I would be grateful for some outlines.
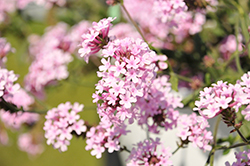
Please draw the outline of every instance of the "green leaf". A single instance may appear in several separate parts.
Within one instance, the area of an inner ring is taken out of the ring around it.
[[[173,73],[171,73],[170,76],[170,82],[172,86],[172,89],[176,91],[178,91],[178,80],[177,76]]]
[[[205,76],[205,81],[206,85],[210,85],[211,83],[211,77],[209,73],[206,73]]]
[[[223,150],[223,155],[227,155],[230,151],[230,149],[227,149]]]

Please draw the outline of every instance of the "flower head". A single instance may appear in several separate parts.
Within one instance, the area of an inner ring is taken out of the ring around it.
[[[160,142],[160,140],[158,137],[156,140],[150,139],[146,140],[142,142],[137,143],[136,147],[134,147],[131,151],[130,156],[129,154],[128,161],[129,161],[127,165],[132,166],[144,165],[147,166],[167,166],[172,165],[172,161],[168,159],[172,156],[172,155],[169,148],[165,148]]]
[[[101,79],[96,86],[97,91],[93,96],[95,102],[98,102],[98,112],[101,118],[103,117],[107,117],[113,121],[129,119],[135,117],[135,111],[131,110],[133,104],[137,102],[137,97],[142,97],[143,95],[148,89],[156,75],[156,66],[154,62],[156,56],[155,52],[151,51],[145,42],[140,39],[135,40],[131,38],[126,38],[122,40],[117,39],[112,42],[110,42],[106,49],[103,50],[103,56],[108,58],[108,60],[100,60],[103,64],[99,69],[98,75]],[[110,63],[111,59],[112,58],[114,63]]]
[[[109,40],[108,34],[111,26],[112,25],[111,22],[116,18],[112,18],[110,17],[106,19],[106,18],[103,19],[98,22],[93,22],[93,24],[91,28],[90,27],[88,33],[83,34],[82,37],[83,40],[81,44],[81,47],[78,52],[78,54],[79,52],[81,57],[84,57],[84,59],[88,64],[89,56],[96,53],[101,49],[105,47],[104,46],[108,44]]]
[[[57,108],[54,108],[48,111],[46,117],[45,115],[46,121],[43,128],[45,131],[45,138],[47,138],[47,143],[48,145],[52,144],[55,148],[62,152],[67,150],[67,146],[71,143],[69,142],[72,138],[72,132],[74,132],[78,135],[80,135],[84,132],[86,132],[87,128],[84,124],[84,121],[80,119],[79,121],[80,116],[77,113],[83,110],[83,105],[79,105],[77,102],[72,105],[68,102],[60,104]]]

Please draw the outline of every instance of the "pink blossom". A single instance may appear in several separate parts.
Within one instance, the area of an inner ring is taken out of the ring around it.
[[[28,134],[30,133],[24,133],[26,134],[21,134],[18,139],[18,145],[20,150],[23,151],[27,152],[28,154],[35,155],[41,154],[44,150],[44,148],[42,144],[42,140],[41,138],[43,137],[39,137],[37,134],[36,136],[34,135]]]
[[[132,149],[130,154],[127,160],[129,161],[127,165],[132,166],[136,166],[140,165],[151,166],[151,165],[160,166],[162,165],[167,166],[172,165],[172,161],[169,159],[172,155],[170,151],[170,148],[165,148],[160,141],[159,137],[158,139],[157,137],[156,140],[151,139],[145,140],[142,142],[137,143],[137,145]]]
[[[91,155],[96,156],[96,158],[100,158],[105,150],[106,149],[108,149],[108,152],[111,153],[114,151],[118,151],[120,149],[120,145],[119,138],[121,135],[126,135],[128,131],[126,129],[126,125],[123,124],[119,125],[114,125],[110,122],[106,120],[102,119],[104,120],[100,122],[98,126],[94,127],[91,127],[90,131],[88,131],[86,135],[87,139],[86,141],[87,145],[85,148],[87,150],[91,150],[92,148]]]
[[[211,147],[210,143],[212,143],[213,137],[211,131],[208,131],[205,129],[209,127],[209,125],[206,119],[200,116],[198,116],[194,113],[190,114],[189,116],[185,114],[180,116],[178,120],[178,131],[177,135],[183,142],[188,141],[192,143],[193,145],[194,146],[199,148],[205,151],[207,151],[211,150],[212,147]]]
[[[38,121],[39,119],[39,115],[34,113],[24,112],[21,111],[13,113],[11,111],[2,109],[0,111],[0,117],[3,122],[4,122],[5,126],[16,129],[20,129],[21,125],[25,123],[26,124],[31,125]],[[22,108],[26,111],[28,111],[30,106],[30,105],[34,103],[34,98],[29,95],[22,89],[19,89],[18,91],[11,96],[5,98],[6,101],[15,105],[20,109]]]
[[[179,116],[179,112],[175,109],[183,107],[183,105],[181,102],[181,97],[174,93],[171,88],[171,84],[170,84],[167,76],[161,76],[163,77],[159,77],[153,81],[151,86],[147,92],[142,96],[137,98],[137,102],[135,103],[135,107],[139,109],[138,115],[138,124],[143,127],[145,125],[146,125],[149,131],[155,133],[159,133],[159,127],[164,127],[166,131],[170,129],[172,129],[177,126],[177,121]]]
[[[249,104],[250,100],[247,96],[247,92],[246,88],[240,86],[240,84],[245,84],[243,83],[238,84],[232,85],[234,84],[228,84],[227,82],[219,81],[218,80],[217,84],[212,84],[213,87],[205,88],[203,92],[202,90],[200,93],[200,99],[196,101],[195,102],[196,108],[195,106],[194,111],[199,111],[199,113],[203,116],[207,118],[212,118],[216,116],[222,112],[224,110],[229,109],[227,108],[234,109],[236,113],[237,111],[238,113],[239,108],[243,105]]]
[[[81,111],[82,111],[83,107],[83,105],[78,104],[80,103],[75,103],[72,105],[68,102],[64,103],[62,103],[56,108],[54,108],[48,111],[46,117],[45,115],[46,120],[43,128],[45,131],[45,138],[47,138],[47,143],[48,145],[52,144],[55,148],[62,152],[67,150],[67,146],[71,143],[69,142],[72,138],[72,132],[74,132],[78,135],[80,135],[85,132],[86,132],[86,127],[83,120],[78,120],[80,117],[76,114]]]
[[[111,120],[118,121],[116,120],[121,119],[134,118],[136,113],[134,111],[130,110],[133,104],[136,103],[138,96],[142,96],[147,90],[155,77],[157,69],[154,61],[156,56],[155,52],[151,51],[144,42],[140,39],[135,40],[130,38],[126,38],[122,40],[117,39],[109,43],[103,51],[103,56],[108,58],[108,60],[100,60],[103,64],[99,69],[103,72],[98,72],[98,77],[101,77],[101,79],[96,86],[97,91],[94,96],[94,101],[96,102],[101,101],[101,104],[98,104],[98,112],[101,118],[107,118],[107,117]],[[110,62],[112,57],[114,60],[114,64]]]
[[[5,38],[1,38],[0,36],[0,66],[2,67],[6,66],[3,64],[5,64],[7,60],[6,55],[10,52],[14,52],[15,50],[15,49],[11,47],[11,44],[7,42]]]
[[[238,48],[238,51],[242,51],[243,47],[242,49],[242,43],[241,45],[242,40],[241,38],[235,39],[237,38],[233,35],[230,35],[228,36],[223,39],[219,48],[219,50],[222,55],[225,60],[226,58],[226,60],[230,58],[231,54],[235,52]],[[238,46],[237,43],[237,39],[238,41]]]
[[[93,24],[91,28],[90,27],[88,33],[83,34],[82,36],[83,40],[81,44],[81,47],[78,52],[82,58],[83,56],[84,58],[84,59],[88,64],[89,56],[96,53],[106,45],[108,44],[109,40],[108,33],[112,25],[111,23],[115,18],[108,17],[110,18],[105,18],[101,20],[97,23],[98,22],[93,22]]]

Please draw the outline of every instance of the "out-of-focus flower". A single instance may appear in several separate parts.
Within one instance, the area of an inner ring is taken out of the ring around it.
[[[250,165],[250,150],[246,151],[240,152],[237,152],[239,153],[235,152],[235,156],[237,160],[238,161],[233,162],[232,165],[229,165],[231,164],[227,161],[225,164],[226,166],[243,166]]]
[[[26,152],[31,155],[36,155],[41,154],[44,150],[44,148],[42,144],[42,140],[41,137],[42,139],[41,135],[39,139],[39,136],[32,135],[29,133],[24,133],[26,134],[21,134],[18,139],[18,146],[20,150]]]

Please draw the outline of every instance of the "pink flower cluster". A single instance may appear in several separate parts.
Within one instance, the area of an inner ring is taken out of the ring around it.
[[[136,111],[130,109],[132,104],[136,103],[138,97],[142,97],[148,89],[156,75],[156,65],[154,64],[154,60],[156,56],[155,52],[151,51],[145,42],[140,39],[135,40],[130,38],[126,38],[122,40],[117,39],[113,42],[109,43],[108,47],[105,50],[104,48],[102,56],[103,56],[109,59],[101,59],[102,64],[99,68],[98,77],[101,77],[101,79],[96,86],[97,91],[93,94],[94,102],[98,103],[98,101],[101,102],[98,106],[98,113],[101,118],[106,117],[114,122],[118,119],[123,121],[126,119],[134,119]],[[112,59],[114,64],[111,63],[111,57],[115,59]]]
[[[141,165],[148,166],[168,166],[172,165],[172,161],[168,159],[172,156],[172,154],[169,148],[165,148],[160,142],[160,140],[158,137],[156,140],[150,139],[140,142],[132,149],[130,154],[128,160],[127,166],[137,166]]]
[[[22,124],[26,123],[27,124],[32,124],[38,120],[39,119],[39,115],[38,114],[28,113],[26,112],[24,113],[20,111],[14,113],[9,110],[8,111],[8,106],[6,106],[2,100],[4,99],[4,100],[10,104],[14,104],[17,108],[22,108],[26,110],[27,110],[29,109],[29,105],[33,104],[34,100],[31,96],[30,96],[22,89],[21,89],[19,84],[14,82],[18,79],[17,75],[15,75],[13,71],[9,71],[6,69],[0,69],[0,86],[1,84],[0,91],[0,95],[3,99],[0,100],[2,105],[3,110],[2,108],[0,111],[0,117],[7,127],[11,127],[16,129],[20,128]]]
[[[17,9],[21,9],[21,10],[25,8],[29,3],[33,2],[39,5],[43,6],[48,9],[52,7],[52,6],[56,4],[56,5],[61,6],[65,5],[66,1],[67,0],[0,0],[0,23],[4,21],[7,17],[7,13],[11,13],[17,10]]]
[[[232,165],[229,165],[231,164],[227,161],[225,164],[225,166],[244,166],[250,165],[250,150],[246,151],[240,152],[237,152],[239,153],[235,152],[235,156],[237,160],[238,161],[233,162]]]
[[[146,38],[150,43],[152,42],[155,47],[165,48],[169,49],[173,49],[172,42],[182,43],[181,42],[190,35],[196,34],[201,31],[206,19],[204,10],[197,9],[197,12],[188,11],[187,6],[183,0],[151,0],[147,1],[135,0],[124,0],[124,4],[128,10],[132,17],[140,26]],[[216,3],[211,4],[215,5]]]
[[[237,82],[242,86],[243,91],[246,93],[247,99],[243,98],[242,100],[244,101],[245,99],[247,103],[248,104],[246,108],[245,109],[241,111],[242,115],[246,115],[245,116],[244,118],[248,121],[250,121],[250,96],[249,98],[250,94],[250,71],[249,71],[242,76],[240,81]]]
[[[47,143],[48,145],[52,144],[54,148],[58,149],[59,151],[63,152],[67,150],[67,146],[71,143],[69,142],[72,138],[72,132],[74,132],[78,135],[81,135],[87,129],[83,121],[77,113],[81,112],[84,106],[83,105],[78,103],[74,103],[72,106],[69,101],[65,103],[61,103],[57,108],[54,108],[48,111],[46,117],[45,115],[46,120],[43,128],[45,131],[45,138],[47,138]]]
[[[22,125],[23,124],[31,125],[38,121],[39,119],[39,115],[34,113],[23,112],[21,111],[13,113],[7,110],[1,109],[0,112],[0,117],[1,119],[4,123],[6,127],[10,127],[16,129],[20,129],[20,128]],[[8,102],[15,105],[18,108],[22,108],[26,111],[29,110],[29,106],[34,103],[34,99],[29,95],[22,89],[20,89],[11,97],[9,97],[5,100]]]
[[[227,82],[219,81],[218,80],[217,84],[212,84],[213,87],[207,87],[202,91],[201,91],[199,96],[200,100],[195,101],[195,106],[194,111],[199,111],[200,115],[201,115],[207,118],[212,118],[216,116],[222,112],[224,110],[228,108],[233,109],[237,112],[242,105],[245,105],[250,103],[249,95],[246,92],[245,88],[242,88],[240,84],[228,84]]]
[[[36,155],[41,154],[44,150],[44,148],[41,142],[41,140],[37,140],[37,138],[33,138],[36,136],[34,136],[29,133],[24,133],[26,134],[21,134],[18,139],[18,146],[20,150],[29,153],[27,154]]]
[[[106,149],[108,149],[108,152],[111,153],[114,151],[116,151],[120,150],[120,144],[119,139],[121,135],[126,135],[128,131],[126,131],[126,127],[124,124],[117,126],[119,125],[113,125],[112,122],[103,120],[103,121],[100,122],[98,126],[92,127],[91,127],[90,131],[88,131],[86,135],[87,139],[86,141],[87,145],[85,148],[87,150],[91,150],[92,148],[91,155],[96,156],[96,158],[101,158],[102,154],[105,150]]]
[[[5,0],[0,0],[0,23],[4,21],[6,19],[7,15],[7,13],[10,13],[15,11],[15,4],[16,0],[11,0],[7,1]]]
[[[17,83],[14,82],[18,79],[17,75],[15,75],[13,71],[9,71],[6,69],[0,68],[0,97],[2,97],[6,100],[8,100],[8,98],[12,98],[15,93],[20,89],[20,85]]]
[[[153,9],[154,15],[158,17],[161,21],[161,22],[165,23],[169,23],[173,25],[177,24],[174,22],[176,19],[184,16],[185,18],[185,12],[186,12],[188,8],[183,0],[155,0],[154,2]]]
[[[177,136],[185,143],[192,142],[193,146],[197,147],[205,151],[207,151],[211,150],[212,146],[208,144],[212,143],[213,138],[212,133],[211,131],[207,131],[206,128],[210,127],[208,121],[204,117],[200,116],[198,116],[194,113],[190,114],[189,116],[185,114],[180,116],[178,120],[178,131]]]
[[[115,36],[115,39],[123,39],[127,37],[133,38],[137,39],[135,38],[141,38],[140,34],[139,34],[133,26],[132,24],[128,23],[119,23],[115,25],[114,25],[110,31],[109,34],[111,36]]]
[[[140,109],[139,114],[137,118],[138,120],[138,124],[142,126],[146,124],[148,129],[150,132],[159,133],[158,127],[164,127],[166,131],[175,128],[177,125],[177,120],[179,116],[179,111],[174,110],[178,107],[180,108],[184,106],[181,102],[181,97],[177,96],[174,92],[171,91],[171,83],[168,82],[168,77],[166,76],[161,76],[163,77],[159,77],[152,82],[152,84],[146,94],[142,97],[138,98],[138,100],[134,106]]]
[[[35,93],[35,94],[43,96],[43,91],[45,86],[52,83],[57,80],[61,80],[67,78],[69,74],[67,70],[67,64],[71,62],[74,58],[69,54],[74,52],[78,44],[81,39],[80,34],[86,31],[89,25],[88,22],[80,22],[79,25],[72,27],[71,31],[67,32],[67,25],[64,23],[58,23],[56,26],[48,28],[45,34],[41,38],[34,35],[30,37],[31,46],[30,47],[30,52],[34,59],[30,67],[29,68],[29,72],[26,76],[25,80],[26,88],[30,91]]]
[[[228,36],[223,39],[219,48],[219,50],[225,60],[228,60],[230,58],[231,54],[235,52],[238,48],[238,51],[242,51],[243,50],[242,43],[242,38],[239,34],[238,39],[233,35],[230,35]],[[238,41],[238,45],[237,47],[237,43]]]
[[[10,52],[14,52],[15,50],[15,49],[11,47],[11,44],[7,42],[5,38],[0,37],[0,67],[4,67],[7,60],[6,55]]]
[[[81,44],[81,47],[78,52],[79,52],[81,57],[83,57],[86,62],[88,63],[89,59],[89,56],[98,52],[99,52],[100,49],[104,48],[104,46],[108,44],[109,40],[108,34],[111,26],[113,25],[111,23],[115,18],[108,17],[110,18],[105,18],[101,20],[97,23],[98,22],[93,22],[93,24],[91,28],[89,28],[88,33],[83,34],[82,36],[83,40]]]

